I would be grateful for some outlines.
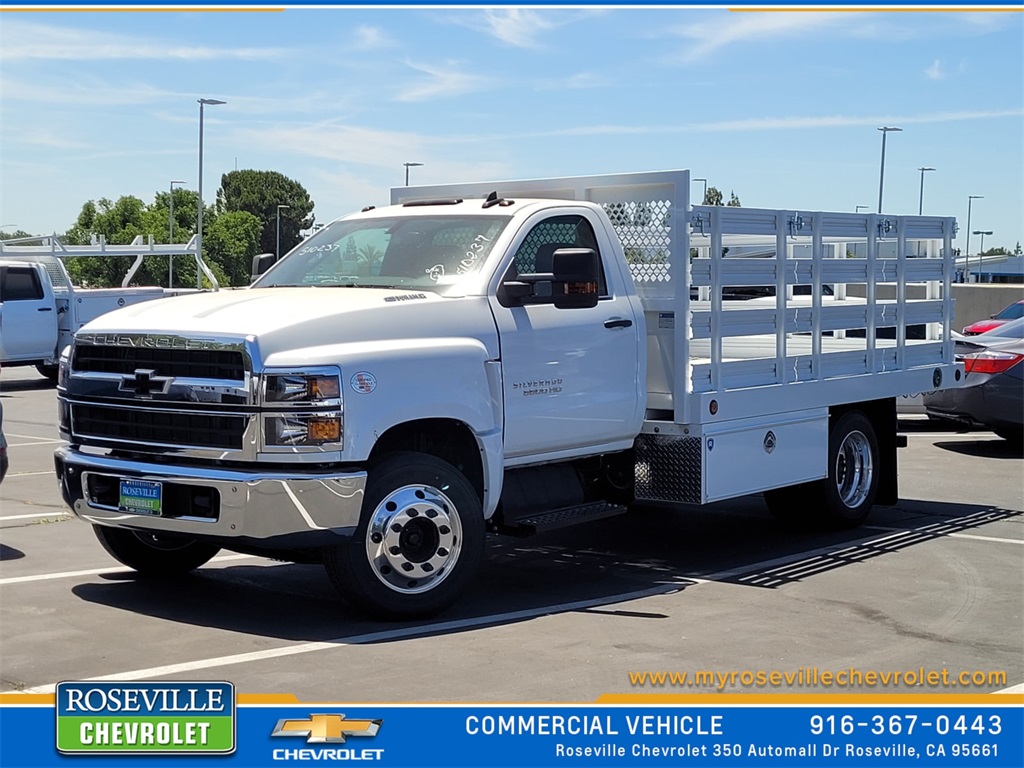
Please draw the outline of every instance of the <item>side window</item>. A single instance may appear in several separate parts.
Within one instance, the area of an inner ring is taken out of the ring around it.
[[[35,270],[28,267],[17,267],[9,266],[4,270],[2,282],[0,282],[0,301],[37,300],[44,298],[43,289]]]
[[[549,218],[536,225],[526,236],[515,254],[509,278],[521,273],[550,272],[552,268],[552,259],[554,251],[560,248],[569,247],[591,248],[598,253],[601,267],[599,286],[599,295],[603,297],[608,295],[603,265],[595,234],[590,223],[585,217],[578,215],[563,215]]]

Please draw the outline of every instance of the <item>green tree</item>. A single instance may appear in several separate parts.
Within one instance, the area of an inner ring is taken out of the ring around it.
[[[713,186],[707,188],[703,202],[704,205],[722,206],[723,202],[723,195],[721,191],[715,187]]]
[[[259,242],[259,252],[275,252],[278,240],[277,222],[278,218],[278,206],[289,206],[280,208],[280,250],[282,255],[301,241],[300,231],[311,228],[314,221],[312,213],[314,204],[305,188],[298,182],[274,171],[240,170],[224,174],[217,195],[218,210],[222,212],[245,211],[257,217],[262,224]]]
[[[726,205],[730,207],[741,207],[740,201],[738,197],[733,190],[732,192],[731,190],[729,202]]]
[[[235,286],[246,285],[250,282],[252,258],[259,252],[259,240],[263,225],[259,218],[245,211],[232,211],[217,215],[208,227],[204,225],[205,230],[203,243],[204,259],[214,272],[220,282]]]

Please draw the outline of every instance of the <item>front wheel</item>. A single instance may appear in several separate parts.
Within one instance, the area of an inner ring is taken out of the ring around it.
[[[193,570],[205,564],[219,551],[218,547],[186,538],[182,538],[163,534],[129,530],[98,525],[93,525],[94,533],[105,550],[118,561],[142,574],[156,576],[169,576],[182,574]]]
[[[466,587],[483,558],[484,526],[480,497],[466,478],[453,465],[430,455],[402,452],[386,456],[370,473],[360,521],[352,538],[324,551],[324,566],[333,585],[352,603],[370,613],[390,618],[416,617],[436,613],[451,605]]]
[[[848,411],[840,416],[830,428],[829,439],[828,478],[817,481],[768,491],[763,495],[770,511],[779,522],[790,527],[839,529],[856,527],[864,522],[871,510],[877,495],[881,470],[877,438],[872,422],[860,411]]]

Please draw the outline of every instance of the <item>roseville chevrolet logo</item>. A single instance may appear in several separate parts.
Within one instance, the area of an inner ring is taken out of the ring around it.
[[[347,736],[372,737],[376,735],[383,719],[348,719],[342,714],[313,714],[307,719],[280,719],[271,735],[273,737],[291,736],[298,737],[306,737],[306,743],[344,743]]]

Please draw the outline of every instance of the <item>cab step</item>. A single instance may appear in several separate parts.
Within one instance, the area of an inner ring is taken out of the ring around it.
[[[626,513],[629,509],[625,506],[604,501],[597,501],[528,515],[509,522],[498,527],[497,532],[508,535],[523,537],[611,517]]]

